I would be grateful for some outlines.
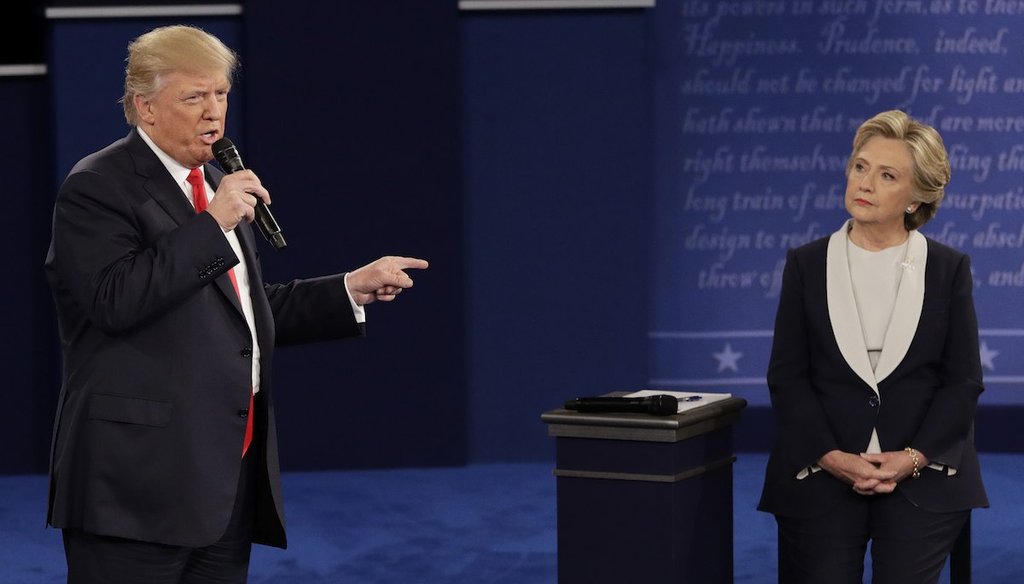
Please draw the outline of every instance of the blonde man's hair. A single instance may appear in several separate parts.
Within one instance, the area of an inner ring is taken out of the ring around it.
[[[154,29],[139,36],[128,45],[128,55],[126,59],[124,94],[120,100],[123,106],[126,120],[131,125],[138,125],[140,121],[139,115],[135,108],[134,98],[137,94],[151,99],[163,86],[165,75],[174,72],[205,74],[212,72],[223,72],[230,81],[233,77],[238,65],[238,55],[216,37],[197,27],[182,25],[173,25]]]

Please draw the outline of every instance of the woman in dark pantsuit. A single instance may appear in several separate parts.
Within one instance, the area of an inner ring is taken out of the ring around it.
[[[759,509],[774,514],[778,523],[781,579],[784,584],[861,584],[869,540],[874,584],[928,584],[936,582],[956,538],[974,508],[988,506],[974,443],[974,413],[983,386],[969,256],[923,236],[917,229],[935,216],[951,174],[945,146],[935,129],[895,110],[881,113],[863,123],[857,131],[848,163],[845,205],[850,218],[830,236],[788,251],[767,378],[778,431],[768,463]]]

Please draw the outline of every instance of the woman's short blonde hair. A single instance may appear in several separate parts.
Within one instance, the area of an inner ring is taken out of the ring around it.
[[[878,114],[861,124],[854,137],[852,152],[847,164],[846,173],[848,177],[856,156],[873,136],[899,140],[908,146],[913,162],[913,200],[920,203],[915,211],[904,215],[905,227],[910,230],[919,228],[935,216],[945,193],[945,187],[951,178],[951,168],[943,140],[937,131],[932,126],[915,120],[900,110],[890,110]]]
[[[154,29],[139,36],[128,45],[128,55],[126,61],[124,94],[121,100],[127,122],[136,126],[140,121],[134,102],[135,95],[153,97],[163,86],[163,76],[173,72],[204,74],[212,72],[223,72],[229,80],[233,79],[238,63],[237,54],[225,45],[216,37],[197,27],[182,25],[173,25]]]

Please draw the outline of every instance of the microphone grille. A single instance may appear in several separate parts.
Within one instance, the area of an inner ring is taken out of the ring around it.
[[[237,150],[231,141],[226,138],[222,138],[213,143],[211,148],[215,158],[223,170],[230,174],[244,169],[245,167]]]
[[[657,415],[672,415],[678,413],[678,400],[675,396],[664,394],[653,396],[653,413]]]
[[[234,147],[234,146],[231,140],[226,137],[216,140],[212,146],[212,151],[215,157],[219,159],[222,153],[229,149]]]

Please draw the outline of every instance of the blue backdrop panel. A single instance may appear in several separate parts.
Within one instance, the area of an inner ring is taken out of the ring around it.
[[[1021,289],[1024,284],[1024,187],[1021,180],[1024,169],[1024,119],[1020,105],[1024,84],[1022,13],[1015,3],[966,0],[924,2],[664,0],[657,7],[658,70],[655,82],[655,136],[656,257],[649,341],[652,355],[651,384],[662,388],[725,391],[747,398],[753,406],[768,403],[764,378],[786,249],[836,231],[844,220],[845,165],[856,128],[863,120],[885,109],[901,109],[941,130],[954,172],[939,214],[921,231],[972,255],[986,387],[982,404],[1024,404],[1024,314]]]
[[[5,118],[0,148],[0,171],[4,178],[4,251],[0,255],[0,272],[5,275],[6,283],[0,293],[0,320],[3,339],[0,343],[0,369],[4,374],[4,406],[0,412],[0,474],[44,471],[49,449],[49,435],[57,396],[58,368],[51,300],[42,269],[49,238],[51,199],[48,157],[49,143],[47,128],[50,122],[45,80],[40,77],[0,77],[0,109],[12,114]]]
[[[649,317],[646,293],[650,275],[649,230],[650,223],[649,12],[622,9],[618,11],[558,11],[477,13],[462,17],[464,190],[466,194],[468,299],[467,347],[472,455],[475,460],[520,460],[550,457],[553,445],[538,417],[571,397],[642,388],[646,378],[646,328]]]
[[[459,163],[458,13],[451,4],[407,0],[391,2],[343,2],[321,0],[303,3],[302,11],[267,2],[246,4],[242,75],[247,91],[246,138],[238,144],[248,166],[256,171],[272,193],[274,213],[290,245],[280,253],[266,248],[262,256],[267,278],[277,281],[353,269],[385,254],[418,256],[431,262],[427,271],[409,271],[416,284],[391,304],[377,302],[367,308],[367,338],[289,348],[280,352],[274,367],[282,462],[290,468],[321,468],[460,464],[466,461],[463,302],[463,244]]]

